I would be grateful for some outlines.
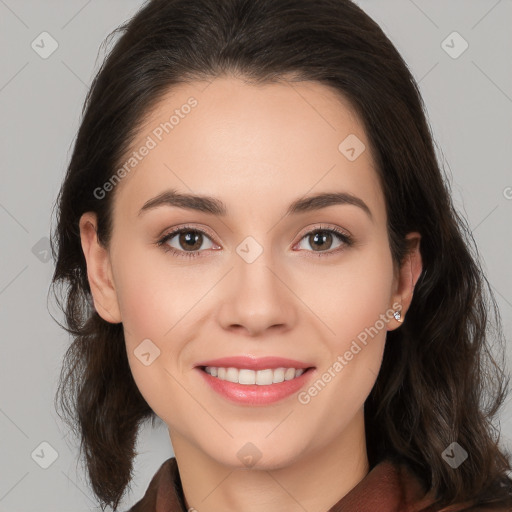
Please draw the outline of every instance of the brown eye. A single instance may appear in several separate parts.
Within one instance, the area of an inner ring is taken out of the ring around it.
[[[184,227],[175,230],[165,235],[162,239],[157,242],[157,245],[164,246],[164,250],[170,251],[179,257],[195,257],[201,255],[202,249],[214,248],[214,245],[209,236],[204,232],[202,230]],[[204,241],[210,241],[211,247],[203,247]]]
[[[185,248],[192,251],[199,250],[202,245],[202,236],[203,236],[200,232],[194,231],[188,231],[179,233],[178,239],[178,243],[180,247]]]
[[[327,250],[331,248],[333,240],[333,235],[328,231],[318,231],[313,234],[308,235],[308,241],[310,245],[315,251],[325,249]]]
[[[316,252],[319,257],[324,253],[329,254],[336,253],[345,246],[351,246],[353,242],[351,237],[333,228],[321,228],[308,232],[303,236],[299,245],[299,249],[306,249],[310,252]],[[333,248],[333,242],[334,244],[337,238],[339,244]],[[304,241],[307,242],[306,247],[304,247]]]

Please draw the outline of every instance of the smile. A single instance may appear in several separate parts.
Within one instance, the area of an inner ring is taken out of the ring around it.
[[[246,385],[259,385],[264,386],[294,379],[298,377],[304,373],[305,369],[283,368],[255,370],[247,369],[240,369],[232,367],[219,367],[207,366],[202,369],[211,376],[224,381]]]
[[[254,370],[244,368],[203,366],[198,366],[196,370],[208,387],[218,395],[231,402],[244,406],[266,406],[288,398],[299,392],[316,374],[316,367],[301,368],[297,369],[292,367],[288,368],[283,367]]]

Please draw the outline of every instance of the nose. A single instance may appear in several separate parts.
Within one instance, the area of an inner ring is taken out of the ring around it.
[[[234,267],[224,281],[221,291],[222,295],[218,316],[219,323],[226,330],[233,330],[244,331],[251,336],[260,335],[267,330],[276,330],[287,331],[293,328],[298,318],[297,305],[298,301],[293,292],[286,283],[287,279],[285,273],[274,265],[264,251],[256,261],[249,263],[237,255],[234,258]]]

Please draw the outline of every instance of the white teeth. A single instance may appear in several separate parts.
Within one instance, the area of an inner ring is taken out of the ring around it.
[[[238,376],[239,372],[237,369],[233,368],[227,368],[225,378],[225,380],[231,382],[235,383],[238,382]]]
[[[304,373],[305,369],[283,368],[258,370],[256,371],[248,369],[239,369],[231,367],[227,368],[206,366],[205,372],[222,380],[247,385],[269,385],[274,383],[278,383],[298,377]]]

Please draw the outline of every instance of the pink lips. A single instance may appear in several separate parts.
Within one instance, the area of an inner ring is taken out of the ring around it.
[[[287,368],[304,369],[315,366],[314,365],[287,358],[269,356],[260,358],[256,358],[248,356],[233,356],[200,362],[195,366],[200,367],[210,366],[219,367],[232,367],[240,369],[262,370],[265,369]]]
[[[236,356],[204,361],[198,364],[196,368],[211,388],[226,399],[239,405],[262,406],[277,402],[298,392],[312,377],[316,370],[312,365],[288,358],[271,357],[255,358],[244,356]],[[206,366],[257,370],[283,368],[304,369],[304,373],[298,377],[283,382],[266,385],[246,385],[222,380],[203,371]]]

